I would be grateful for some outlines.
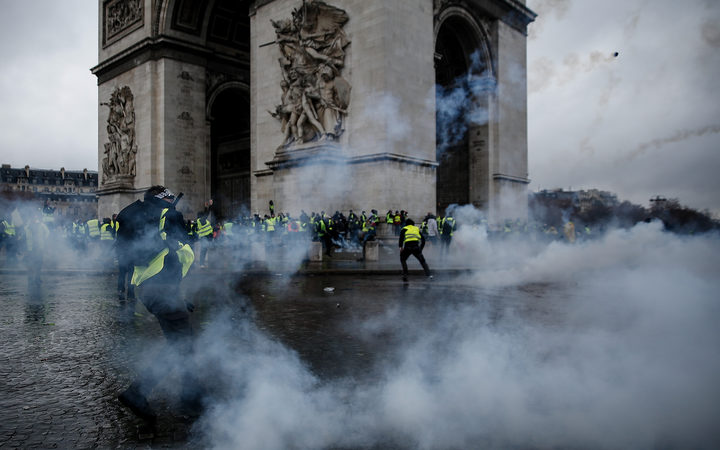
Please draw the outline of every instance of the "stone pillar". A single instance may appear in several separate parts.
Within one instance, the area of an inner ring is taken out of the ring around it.
[[[209,129],[205,114],[205,67],[163,58],[139,65],[99,85],[99,156],[98,213],[100,217],[108,217],[141,196],[148,187],[157,184],[165,185],[176,193],[183,192],[185,196],[177,207],[186,216],[193,217],[205,199],[210,197],[208,175],[209,147],[208,143]],[[117,100],[118,93],[124,93],[126,98]]]
[[[296,0],[277,0],[259,5],[251,13],[251,61],[252,209],[262,211],[270,199],[275,202],[277,210],[299,213],[300,209],[329,211],[407,209],[415,218],[435,208],[435,139],[434,116],[433,21],[432,1],[408,0],[401,2],[336,0],[327,2],[328,7],[343,11],[348,18],[342,29],[349,43],[344,49],[344,60],[337,75],[345,80],[351,88],[342,133],[331,140],[285,143],[280,122],[269,114],[283,102],[281,84],[287,72],[278,61],[283,57],[274,25],[293,19],[293,11],[303,10],[303,2]]]
[[[502,21],[497,20],[493,36],[496,56],[497,86],[494,102],[493,133],[494,138],[490,168],[491,172],[489,213],[492,220],[498,222],[506,219],[527,218],[527,185],[529,185],[527,159],[527,95],[526,64],[526,35]]]
[[[322,261],[323,255],[323,248],[321,242],[312,241],[308,250],[308,260],[312,262],[317,262]]]

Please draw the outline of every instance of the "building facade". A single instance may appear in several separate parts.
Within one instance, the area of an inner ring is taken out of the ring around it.
[[[63,168],[59,170],[30,168],[27,164],[24,168],[13,168],[7,164],[3,164],[0,168],[0,190],[5,200],[20,200],[36,202],[41,206],[46,204],[54,208],[56,217],[62,221],[71,221],[77,219],[86,220],[97,217],[97,201],[96,192],[98,184],[98,172],[85,170],[79,171],[68,171]]]

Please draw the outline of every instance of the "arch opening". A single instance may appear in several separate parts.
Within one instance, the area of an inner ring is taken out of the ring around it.
[[[219,93],[215,98],[210,108],[211,136],[211,194],[220,219],[232,219],[249,212],[251,196],[250,165],[250,109],[246,91],[236,88],[228,88]]]
[[[487,145],[489,113],[489,96],[494,87],[492,71],[481,35],[462,15],[448,17],[440,26],[437,33],[435,49],[436,101],[436,156],[438,164],[436,181],[437,211],[441,213],[452,204],[472,204],[480,208],[486,207],[488,191],[488,158]]]

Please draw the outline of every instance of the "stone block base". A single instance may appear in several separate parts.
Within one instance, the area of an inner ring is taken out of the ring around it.
[[[368,241],[365,245],[365,252],[364,256],[366,261],[379,261],[379,241]]]
[[[323,248],[321,242],[312,241],[310,245],[308,252],[308,260],[312,262],[318,262],[322,261],[323,253]]]

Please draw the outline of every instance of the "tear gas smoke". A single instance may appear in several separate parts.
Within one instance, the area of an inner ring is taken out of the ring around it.
[[[720,356],[715,347],[720,337],[717,269],[720,265],[720,239],[711,235],[683,238],[663,232],[659,223],[649,223],[627,230],[612,230],[602,239],[579,245],[557,243],[541,246],[521,241],[489,242],[482,228],[460,228],[455,257],[481,256],[480,265],[474,272],[418,292],[374,319],[358,319],[347,327],[356,333],[394,331],[392,347],[374,379],[323,379],[312,373],[298,355],[258,329],[248,317],[230,320],[221,312],[202,332],[197,366],[209,369],[203,376],[218,389],[209,412],[195,427],[217,448],[261,448],[265,449],[394,446],[402,448],[480,448],[539,447],[625,448],[676,447],[714,448],[720,441],[715,425],[720,414],[717,403]],[[425,295],[433,299],[433,317],[423,319],[419,308]],[[456,215],[469,218],[474,212],[460,209]]]
[[[75,253],[76,247],[70,236],[72,221],[65,217],[54,214],[54,222],[48,224],[49,238],[36,243],[44,247],[43,268],[60,269],[67,268],[69,264],[74,268],[80,267],[88,269],[104,269],[112,260],[114,253],[105,251],[99,246],[91,248],[85,259],[68,258]],[[22,199],[8,199],[2,198],[0,202],[0,220],[6,220],[14,226],[16,235],[13,244],[9,240],[6,246],[6,256],[8,252],[8,247],[13,245],[19,256],[27,252],[27,239],[25,239],[25,228],[34,221],[45,222],[42,211],[44,206],[42,201]],[[29,262],[16,256],[11,260],[6,258],[5,263],[7,268],[24,268]]]
[[[619,56],[619,52],[603,52],[595,50],[582,57],[576,53],[569,53],[563,58],[562,63],[558,64],[546,57],[542,57],[532,61],[530,64],[530,75],[528,89],[529,93],[536,93],[545,89],[554,83],[558,86],[563,86],[575,80],[580,74],[591,72],[613,61]]]
[[[684,238],[663,231],[660,223],[642,224],[628,230],[611,230],[602,238],[574,245],[557,242],[548,245],[520,240],[490,240],[482,224],[483,214],[469,207],[458,207],[452,212],[463,226],[457,231],[447,265],[464,263],[474,271],[415,290],[396,300],[397,292],[380,286],[370,294],[384,296],[391,307],[371,317],[355,316],[345,324],[347,331],[361,337],[392,335],[371,371],[347,379],[318,376],[300,356],[264,329],[250,307],[225,308],[222,301],[250,303],[253,298],[237,297],[228,281],[210,277],[185,289],[201,293],[213,315],[203,323],[192,364],[209,390],[207,411],[193,427],[203,444],[215,448],[261,448],[266,449],[394,446],[401,448],[480,448],[541,447],[624,448],[716,448],[720,440],[717,430],[720,358],[715,345],[719,341],[720,237],[710,234]],[[179,366],[184,357],[169,352],[158,358],[140,360],[140,365],[154,360],[163,371]],[[343,301],[343,309],[354,307],[351,301]]]
[[[443,155],[449,147],[457,144],[463,140],[470,125],[486,125],[490,119],[487,101],[479,101],[495,93],[497,83],[490,70],[485,65],[480,51],[476,50],[470,57],[470,66],[465,74],[458,77],[448,86],[436,85],[436,118],[437,150],[438,160],[442,159]]]
[[[656,149],[669,144],[680,142],[693,138],[703,136],[709,134],[715,134],[720,133],[720,124],[710,125],[694,129],[688,129],[678,130],[671,135],[666,137],[654,139],[650,141],[639,144],[633,151],[628,154],[627,159],[630,160],[642,155],[648,150],[654,148]]]
[[[701,31],[701,35],[703,39],[706,43],[712,47],[716,48],[720,47],[720,26],[716,21],[712,20],[707,20],[702,24]]]
[[[536,13],[538,14],[538,18],[531,25],[528,30],[528,38],[532,40],[537,38],[542,32],[546,19],[550,17],[560,20],[564,18],[571,6],[571,0],[537,0],[528,2],[528,7]]]

